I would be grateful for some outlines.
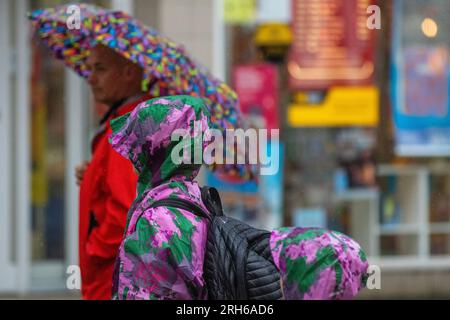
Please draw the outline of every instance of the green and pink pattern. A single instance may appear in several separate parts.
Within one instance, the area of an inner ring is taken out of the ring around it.
[[[318,228],[296,228],[292,227],[274,230],[271,235],[270,244],[275,263],[280,271],[285,300],[315,300],[352,299],[366,284],[368,263],[364,252],[357,242],[341,233]]]
[[[149,208],[154,201],[167,198],[181,198],[197,204],[207,211],[201,200],[200,187],[193,180],[197,174],[201,164],[187,164],[177,165],[173,163],[170,155],[173,149],[181,142],[171,141],[171,134],[177,129],[184,129],[190,132],[193,144],[198,133],[193,124],[201,124],[200,134],[209,128],[209,113],[202,99],[185,96],[170,97],[153,99],[141,104],[132,112],[112,122],[113,134],[110,139],[114,149],[127,158],[131,160],[139,174],[138,195],[129,212],[127,227],[123,242],[120,247],[114,280],[113,299],[207,299],[207,293],[203,276],[203,265],[207,232],[207,222],[189,211],[163,207]],[[208,143],[200,145],[202,150]]]

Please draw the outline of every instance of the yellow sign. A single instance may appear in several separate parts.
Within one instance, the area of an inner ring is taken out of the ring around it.
[[[379,91],[377,87],[371,86],[365,87],[334,87],[330,89],[327,96],[322,104],[308,104],[305,100],[304,94],[298,94],[296,102],[289,107],[288,112],[288,122],[291,127],[309,127],[332,126],[377,126],[379,119]]]
[[[235,24],[242,24],[254,22],[256,17],[256,5],[255,0],[224,0],[224,19],[226,23]]]
[[[292,42],[292,33],[291,29],[287,24],[277,23],[265,23],[258,27],[256,32],[254,41],[256,45],[261,46],[289,46]]]

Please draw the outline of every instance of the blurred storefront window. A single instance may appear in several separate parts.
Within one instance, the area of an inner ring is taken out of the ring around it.
[[[450,37],[447,31],[450,26],[449,18],[450,10],[450,2],[437,0],[424,2],[415,0],[410,1],[398,0],[394,4],[392,50],[392,58],[393,64],[391,89],[393,104],[393,110],[395,130],[396,154],[400,156],[413,157],[444,157],[450,155],[450,114],[449,110],[450,102],[449,77],[450,56]]]
[[[58,61],[52,57],[48,49],[35,39],[31,39],[30,54],[31,62],[30,66],[31,78],[30,86],[31,96],[31,132],[30,136],[31,192],[31,228],[30,245],[32,264],[37,266],[62,265],[60,269],[46,269],[51,270],[57,270],[61,285],[64,285],[65,269],[65,262],[68,257],[67,234],[67,185],[68,173],[74,174],[74,168],[67,168],[69,162],[67,150],[71,137],[67,137],[67,114],[68,94],[67,89],[71,86],[70,79],[66,76],[67,70],[62,62]],[[91,107],[88,99],[84,99],[88,104],[83,105],[86,127],[91,132],[96,131],[97,112],[101,112],[101,106]],[[30,10],[49,7],[62,4],[73,3],[73,1],[62,1],[40,0],[30,2]],[[110,6],[110,1],[82,1],[106,7]],[[89,139],[87,134],[79,132],[84,136],[79,139]],[[78,230],[78,226],[74,225],[69,227]],[[39,277],[44,278],[39,270]],[[78,253],[71,253],[72,257]]]

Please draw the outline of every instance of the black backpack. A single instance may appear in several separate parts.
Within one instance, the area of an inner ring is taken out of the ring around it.
[[[210,224],[207,237],[206,255],[204,261],[204,277],[207,287],[209,299],[214,300],[277,300],[282,298],[279,273],[273,261],[269,244],[270,232],[254,228],[243,222],[224,215],[219,194],[215,188],[205,187],[201,189],[203,203],[208,208],[209,214],[196,204],[186,200],[178,199],[161,199],[152,204],[151,207],[171,207],[186,210],[209,220]]]

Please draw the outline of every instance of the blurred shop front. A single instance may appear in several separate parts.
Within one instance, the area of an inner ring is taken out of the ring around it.
[[[89,141],[97,129],[98,116],[104,111],[104,106],[93,105],[87,85],[78,76],[51,57],[48,51],[31,37],[27,14],[31,10],[78,1],[63,1],[51,0],[33,1],[21,0],[17,1],[4,1],[0,2],[1,22],[1,83],[2,101],[0,117],[1,140],[0,145],[1,151],[0,174],[3,178],[0,184],[0,293],[20,294],[24,295],[36,292],[66,292],[67,266],[78,264],[78,188],[75,182],[74,167],[89,157]],[[126,9],[127,1],[84,1],[107,7]]]
[[[238,183],[204,172],[205,183],[219,188],[227,212],[258,227],[271,228],[286,225],[325,227],[347,233],[360,242],[369,255],[369,261],[382,267],[382,290],[365,291],[363,296],[376,298],[447,297],[450,293],[450,123],[449,103],[450,1],[444,0],[126,0],[82,1],[133,11],[144,23],[152,25],[174,40],[185,44],[188,50],[219,77],[230,83],[239,95],[241,106],[250,127],[262,129],[280,129],[280,140],[274,134],[268,142],[269,149],[280,156],[278,174],[260,177],[260,183]],[[88,89],[83,81],[49,56],[47,51],[30,40],[26,13],[31,9],[78,1],[46,0],[0,1],[0,89],[2,100],[0,107],[0,274],[0,293],[27,294],[34,291],[65,291],[66,267],[77,263],[78,189],[75,183],[74,167],[89,156],[89,141],[96,129],[97,117],[102,111],[102,106],[94,106]]]
[[[371,263],[380,265],[382,273],[382,290],[364,293],[363,297],[441,297],[450,295],[450,165],[449,60],[450,40],[448,35],[450,6],[448,1],[434,0],[430,1],[320,0],[316,1],[300,0],[271,1],[224,0],[226,76],[239,95],[243,112],[254,122],[265,128],[280,127],[281,175],[258,188],[234,192],[223,182],[223,189],[229,196],[225,202],[234,210],[236,202],[246,204],[239,212],[257,225],[271,226],[286,225],[325,227],[350,234],[360,242],[368,253]],[[256,217],[251,214],[253,208],[258,205],[273,215]]]
[[[78,256],[77,242],[78,216],[78,189],[75,183],[74,167],[89,155],[88,141],[95,129],[96,113],[89,111],[91,102],[88,89],[81,79],[51,57],[48,51],[31,38],[27,15],[30,10],[65,3],[70,1],[1,1],[2,22],[1,49],[2,78],[1,87],[3,100],[0,119],[2,132],[0,146],[2,150],[0,173],[3,178],[1,184],[0,219],[1,236],[0,253],[0,292],[25,294],[41,290],[64,291],[67,265],[77,264]],[[108,6],[110,1],[90,1],[100,5]]]
[[[51,57],[47,49],[31,38],[27,14],[30,10],[63,4],[84,2],[126,11],[136,15],[143,23],[153,26],[176,41],[186,44],[186,48],[207,67],[214,68],[212,26],[216,19],[210,19],[216,7],[214,3],[202,0],[185,0],[181,1],[163,0],[86,0],[82,1],[56,0],[19,0],[15,1],[0,1],[0,66],[0,88],[2,99],[0,106],[0,181],[0,297],[30,296],[41,298],[79,298],[79,291],[66,289],[67,271],[69,266],[78,264],[78,192],[74,172],[75,166],[90,157],[90,140],[97,130],[99,117],[105,111],[105,107],[94,103],[85,81]],[[177,27],[172,23],[175,16]],[[199,21],[194,25],[191,20]]]

